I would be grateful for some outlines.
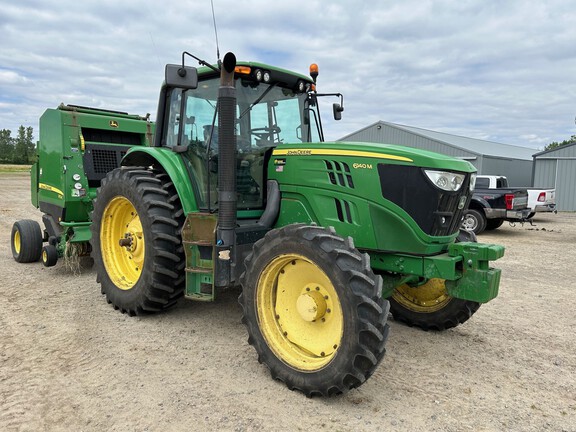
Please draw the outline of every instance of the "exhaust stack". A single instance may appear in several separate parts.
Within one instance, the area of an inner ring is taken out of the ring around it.
[[[230,281],[230,271],[231,249],[235,243],[236,216],[237,206],[236,183],[236,137],[235,133],[236,111],[236,90],[234,84],[234,72],[236,64],[236,56],[229,51],[224,57],[221,69],[221,74],[217,105],[218,113],[218,223],[217,229],[218,271],[215,276],[215,286],[227,286]]]

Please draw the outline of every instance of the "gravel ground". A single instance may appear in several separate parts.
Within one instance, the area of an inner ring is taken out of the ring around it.
[[[506,245],[506,256],[497,263],[503,273],[499,298],[483,306],[469,322],[443,333],[423,332],[390,320],[391,330],[386,357],[373,376],[362,386],[341,397],[309,399],[272,380],[266,368],[257,362],[255,351],[247,343],[247,333],[240,323],[241,311],[237,301],[238,291],[227,291],[215,303],[197,303],[184,299],[175,310],[156,315],[130,318],[114,310],[103,298],[88,259],[78,274],[61,263],[46,269],[41,263],[17,264],[10,252],[10,230],[16,220],[27,218],[40,221],[42,215],[30,203],[28,174],[0,174],[0,430],[5,431],[214,431],[313,431],[576,431],[576,320],[573,303],[576,256],[576,213],[549,214],[535,217],[535,226],[505,226],[479,237],[480,241]]]

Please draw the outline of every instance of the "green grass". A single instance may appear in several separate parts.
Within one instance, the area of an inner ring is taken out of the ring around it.
[[[4,164],[0,164],[0,173],[13,173],[26,172],[26,173],[30,172],[31,165],[22,165]]]

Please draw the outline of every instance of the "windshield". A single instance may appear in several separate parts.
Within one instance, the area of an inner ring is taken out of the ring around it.
[[[241,79],[236,79],[237,101],[237,124],[236,129],[239,151],[244,147],[260,147],[275,146],[281,143],[299,143],[309,141],[315,142],[319,141],[317,130],[313,127],[310,135],[303,117],[307,94],[295,94],[292,90],[279,86],[261,83],[255,86],[253,82],[245,82]],[[213,133],[212,146],[217,150],[217,139],[211,125],[217,125],[217,117],[215,117],[216,103],[220,79],[214,78],[200,83],[197,89],[185,91],[185,103],[182,108],[181,89],[175,89],[172,94],[170,112],[172,116],[165,140],[167,146],[171,147],[176,144],[180,126],[180,110],[184,108],[185,114],[181,140],[181,146],[193,141],[207,141],[211,132]]]
[[[319,142],[317,127],[309,128],[310,121],[305,121],[305,113],[309,112],[306,92],[298,94],[277,84],[256,83],[238,78],[235,80],[237,101],[236,118],[236,130],[238,163],[237,168],[238,208],[255,209],[262,208],[266,173],[266,151],[278,145],[288,143]],[[191,164],[192,176],[198,183],[198,196],[201,206],[210,210],[217,208],[217,184],[218,122],[216,108],[219,85],[219,77],[199,82],[198,88],[189,90],[173,89],[168,99],[168,121],[163,141],[168,148],[178,145],[187,147],[186,155]]]

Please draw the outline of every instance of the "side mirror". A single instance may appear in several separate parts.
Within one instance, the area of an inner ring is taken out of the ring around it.
[[[333,111],[334,119],[337,120],[341,120],[342,116],[342,114],[341,114],[344,110],[344,109],[340,104],[336,103],[334,103],[333,106]]]
[[[171,64],[167,64],[165,70],[165,81],[167,86],[172,87],[176,87],[186,89],[195,89],[198,85],[198,78],[197,69],[193,67]]]

